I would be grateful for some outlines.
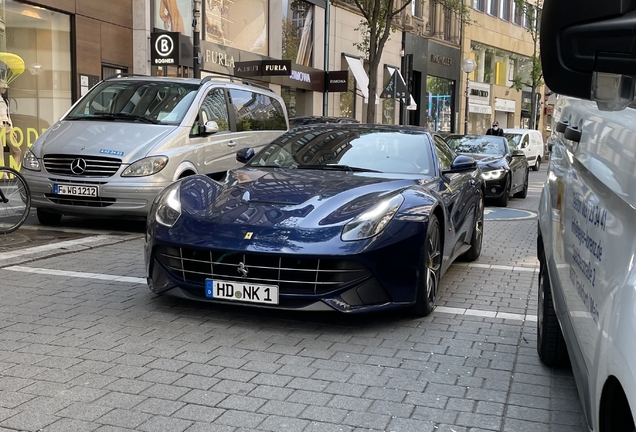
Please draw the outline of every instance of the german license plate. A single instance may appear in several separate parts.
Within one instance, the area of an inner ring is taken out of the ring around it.
[[[279,303],[279,287],[274,285],[268,285],[254,284],[247,282],[226,281],[215,279],[206,279],[205,291],[206,297],[210,298],[228,300],[252,303],[256,303],[276,305]]]
[[[67,185],[66,185],[56,184],[54,186],[54,194],[79,196],[96,197],[98,196],[98,188],[94,186]]]

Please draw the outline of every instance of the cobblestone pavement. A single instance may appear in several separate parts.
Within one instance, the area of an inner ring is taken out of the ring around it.
[[[483,257],[475,264],[454,265],[444,279],[438,310],[425,319],[413,319],[402,313],[353,316],[280,312],[201,304],[153,295],[143,282],[142,239],[128,239],[47,258],[7,265],[0,270],[0,431],[146,431],[151,432],[248,431],[330,431],[494,432],[586,431],[571,371],[542,367],[536,353],[536,218],[517,221],[486,221]],[[531,174],[531,191],[525,200],[512,200],[509,207],[536,211],[544,171]]]

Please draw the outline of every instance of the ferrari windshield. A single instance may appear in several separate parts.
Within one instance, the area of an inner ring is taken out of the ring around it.
[[[411,174],[428,174],[433,172],[432,153],[427,135],[417,132],[394,129],[381,129],[350,127],[326,127],[294,129],[282,135],[260,152],[248,165],[254,167],[274,167],[298,169],[340,169],[348,171],[369,171]]]
[[[504,138],[492,136],[483,136],[481,137],[460,137],[448,139],[449,144],[457,153],[493,155],[501,156],[505,155],[507,151]]]
[[[164,81],[120,80],[104,81],[91,90],[89,94],[74,107],[65,120],[128,121],[172,125],[180,124],[189,108],[198,90],[198,86],[194,84]]]

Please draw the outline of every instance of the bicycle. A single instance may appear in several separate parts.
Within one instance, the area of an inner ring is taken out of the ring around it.
[[[29,188],[26,182],[20,173],[11,168],[5,167],[0,167],[0,234],[8,234],[18,229],[26,220],[30,212],[31,196]]]

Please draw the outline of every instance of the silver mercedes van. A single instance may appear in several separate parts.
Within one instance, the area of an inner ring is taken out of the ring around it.
[[[268,88],[216,77],[197,79],[119,75],[102,81],[71,107],[62,119],[49,128],[24,155],[21,171],[29,185],[39,221],[43,224],[56,224],[64,214],[108,216],[145,217],[156,195],[173,181],[192,174],[219,172],[234,168],[237,164],[235,154],[238,149],[250,147],[258,149],[288,130],[288,118],[283,99]]]

